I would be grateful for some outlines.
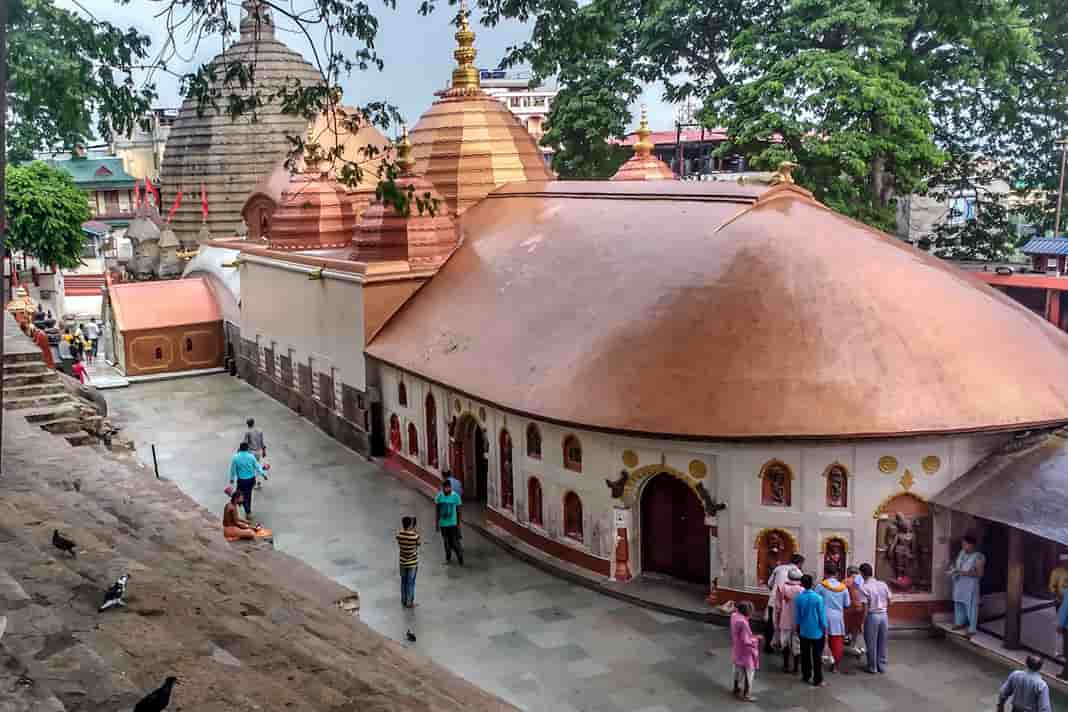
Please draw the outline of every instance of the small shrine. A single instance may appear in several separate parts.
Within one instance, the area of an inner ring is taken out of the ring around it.
[[[618,170],[612,177],[612,181],[641,181],[674,180],[676,177],[670,167],[660,159],[653,155],[654,144],[649,140],[651,133],[647,119],[647,110],[644,105],[641,110],[641,120],[637,133],[640,140],[633,146],[634,154]]]

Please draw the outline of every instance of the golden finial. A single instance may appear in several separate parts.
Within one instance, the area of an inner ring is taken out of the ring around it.
[[[652,132],[649,128],[647,118],[647,107],[642,104],[641,111],[641,118],[639,127],[637,133],[639,137],[639,141],[634,146],[635,155],[650,156],[654,148],[654,144],[648,140]]]
[[[415,162],[411,155],[412,146],[409,139],[406,124],[402,124],[402,130],[400,139],[396,142],[396,149],[397,153],[396,164],[400,170],[400,175],[411,175],[415,165]]]
[[[792,174],[793,170],[797,168],[799,164],[789,161],[784,161],[779,164],[778,170],[773,174],[772,183],[776,185],[783,184],[796,184]]]
[[[458,29],[455,35],[458,47],[453,53],[458,65],[452,73],[452,89],[472,91],[480,88],[479,72],[474,65],[477,52],[474,46],[475,34],[470,28],[468,21],[469,11],[465,0],[460,0],[460,5],[458,19]]]

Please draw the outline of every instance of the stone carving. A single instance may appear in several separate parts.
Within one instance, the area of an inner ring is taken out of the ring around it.
[[[629,476],[628,470],[621,470],[620,475],[615,481],[606,479],[605,482],[609,489],[613,498],[618,499],[622,498],[624,493]]]
[[[898,592],[931,592],[931,575],[933,539],[933,530],[929,507],[922,499],[910,493],[902,493],[886,502],[875,511],[878,518],[877,533],[876,577],[884,580]]]
[[[703,483],[697,483],[695,489],[701,500],[707,516],[716,516],[718,512],[727,508],[727,504],[718,502],[715,498],[710,495]]]
[[[761,495],[761,501],[762,505],[790,507],[792,498],[791,493],[792,475],[787,466],[779,461],[773,461],[765,465],[761,473],[762,480]]]
[[[829,467],[826,474],[827,480],[827,484],[826,503],[828,507],[848,507],[847,493],[848,485],[848,477],[844,468],[840,465],[836,464]]]
[[[887,528],[887,538],[886,557],[890,564],[894,576],[891,582],[904,591],[911,589],[911,584],[915,576],[915,568],[917,556],[917,545],[915,533],[912,528],[912,523],[900,512],[895,515],[893,526]]]
[[[788,533],[780,529],[769,529],[761,531],[756,540],[757,552],[757,585],[765,585],[773,569],[778,565],[788,561],[795,551],[795,543],[793,537]]]
[[[823,565],[823,572],[826,577],[828,570],[833,569],[839,577],[844,576],[847,562],[847,545],[845,541],[838,537],[832,537],[826,541],[824,550]]]

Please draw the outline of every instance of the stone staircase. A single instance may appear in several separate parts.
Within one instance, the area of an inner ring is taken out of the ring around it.
[[[3,380],[4,410],[14,411],[47,432],[63,437],[70,445],[80,446],[100,442],[93,432],[98,431],[103,417],[83,414],[84,408],[64,385],[58,372],[47,367],[38,348],[16,328],[5,332],[5,347]]]
[[[170,674],[179,677],[171,709],[240,712],[337,711],[509,710],[513,708],[375,632],[335,604],[353,593],[265,543],[225,543],[216,517],[199,507],[172,483],[155,479],[149,470],[127,458],[92,448],[73,449],[24,418],[14,418],[5,423],[3,472],[0,481],[0,614],[7,617],[6,631],[0,639],[0,712],[53,712],[126,711]],[[126,607],[97,613],[104,591],[121,573],[131,574]],[[50,543],[54,528],[77,541],[76,558],[55,549]]]

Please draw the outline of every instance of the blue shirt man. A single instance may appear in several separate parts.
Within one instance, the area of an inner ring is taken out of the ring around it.
[[[1042,659],[1031,654],[1026,660],[1027,670],[1017,670],[1011,673],[1001,687],[999,691],[997,711],[1003,712],[1006,702],[1011,698],[1013,712],[1052,712],[1048,686],[1041,675]]]
[[[251,452],[247,448],[247,443],[242,443],[242,448],[233,456],[230,469],[230,482],[253,479],[263,472],[262,467]]]
[[[825,634],[828,628],[828,620],[823,597],[813,589],[813,577],[807,574],[801,578],[801,585],[805,590],[794,599],[795,619],[800,637],[802,680],[816,686],[823,686],[822,658]]]
[[[435,499],[437,514],[437,522],[438,528],[442,535],[446,557],[446,563],[451,562],[452,556],[455,552],[460,566],[464,564],[463,551],[459,530],[459,515],[458,510],[461,505],[461,497],[452,490],[450,479],[445,479],[442,484],[442,491],[438,493]]]
[[[444,472],[445,478],[450,484],[453,492],[462,499],[463,491],[462,483],[456,478],[454,476],[451,471]]]
[[[243,505],[247,517],[251,517],[252,501],[252,493],[256,480],[257,475],[263,475],[263,468],[249,449],[248,443],[244,441],[240,443],[239,450],[232,458],[230,470],[230,481],[236,483],[237,488],[243,495]]]

